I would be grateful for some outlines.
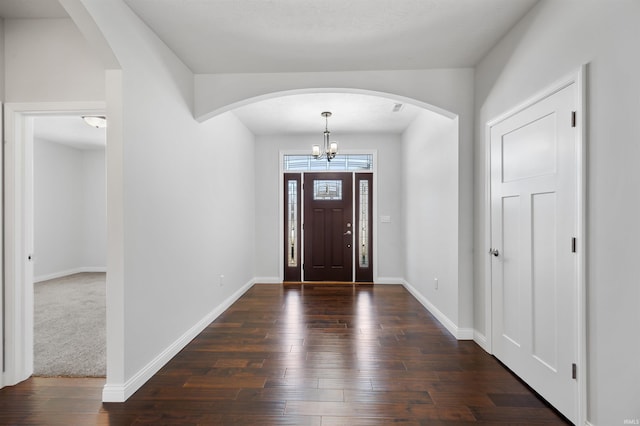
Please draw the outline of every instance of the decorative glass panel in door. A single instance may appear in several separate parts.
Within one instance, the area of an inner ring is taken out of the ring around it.
[[[373,222],[372,203],[372,173],[355,173],[356,185],[356,214],[357,246],[356,281],[361,282],[373,282],[372,254],[372,226]]]
[[[284,222],[284,247],[285,251],[284,274],[284,281],[301,281],[300,248],[300,223],[301,211],[300,207],[301,195],[300,174],[288,173],[284,175],[284,191],[285,195],[284,206],[285,215]]]

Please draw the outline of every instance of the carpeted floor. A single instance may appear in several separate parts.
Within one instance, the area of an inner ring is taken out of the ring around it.
[[[106,375],[106,304],[105,297],[106,273],[82,273],[34,284],[34,376],[102,377]]]

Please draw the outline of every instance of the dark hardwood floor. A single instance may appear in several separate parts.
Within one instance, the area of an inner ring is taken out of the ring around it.
[[[405,425],[512,424],[565,424],[565,420],[551,409],[498,362],[471,341],[456,341],[402,286],[296,286],[256,285],[206,329],[125,403],[100,403],[103,379],[57,379],[33,378],[19,385],[0,390],[0,424],[124,425],[139,424],[362,425],[399,424]]]

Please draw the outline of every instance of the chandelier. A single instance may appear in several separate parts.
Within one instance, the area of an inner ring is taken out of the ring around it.
[[[312,154],[315,159],[321,159],[326,158],[328,162],[335,157],[338,151],[338,146],[337,142],[330,142],[330,133],[328,129],[328,118],[333,114],[330,112],[322,112],[321,116],[325,118],[325,127],[323,145],[322,150],[320,145],[312,145]]]

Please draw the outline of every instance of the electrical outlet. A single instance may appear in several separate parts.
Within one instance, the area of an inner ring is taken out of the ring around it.
[[[219,277],[219,286],[222,287],[224,286],[224,275],[221,274]]]
[[[435,288],[437,291],[439,286],[439,282],[438,278],[434,278],[434,282]]]

